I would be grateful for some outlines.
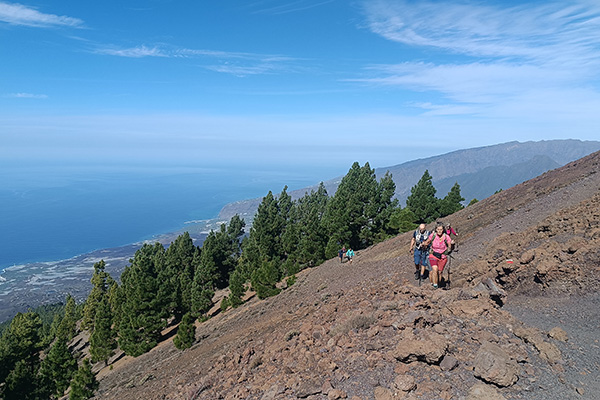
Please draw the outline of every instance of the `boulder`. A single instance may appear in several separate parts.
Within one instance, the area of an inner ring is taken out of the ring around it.
[[[532,262],[534,260],[535,256],[535,249],[531,249],[524,252],[519,259],[519,262],[522,264],[528,264]]]
[[[466,400],[505,400],[505,397],[500,394],[497,389],[489,385],[480,383],[476,384],[470,389]]]
[[[474,366],[474,375],[482,380],[504,387],[513,385],[518,379],[519,368],[515,360],[511,359],[507,353],[499,346],[492,343],[486,342],[481,346],[476,355]]]
[[[380,386],[379,386],[375,388],[374,393],[374,399],[377,400],[393,400],[394,396],[392,392],[388,389],[384,387]]]
[[[407,375],[399,375],[395,378],[394,383],[395,388],[399,390],[404,392],[408,392],[415,389],[417,385],[416,386],[416,381],[414,377],[411,375],[405,374]]]
[[[552,344],[545,341],[540,331],[534,328],[528,328],[522,326],[515,328],[514,333],[516,336],[524,340],[525,342],[530,343],[538,350],[541,358],[551,363],[556,363],[562,360],[562,356],[559,349]]]
[[[450,371],[455,368],[458,364],[458,360],[454,357],[450,355],[445,355],[441,362],[440,363],[440,368],[444,371]]]
[[[553,327],[548,333],[549,337],[559,341],[564,342],[568,341],[568,336],[567,334],[562,328],[558,327]]]
[[[421,361],[430,364],[439,364],[439,363],[446,352],[448,347],[448,340],[443,336],[435,333],[431,333],[419,338],[413,336],[400,340],[393,351],[393,356],[398,360],[402,362],[408,362]]]

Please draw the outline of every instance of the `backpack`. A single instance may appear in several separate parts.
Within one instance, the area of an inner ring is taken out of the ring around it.
[[[430,235],[430,231],[425,230],[422,234],[418,228],[417,228],[413,234],[413,236],[415,240],[415,248],[419,248],[423,242],[427,240]]]

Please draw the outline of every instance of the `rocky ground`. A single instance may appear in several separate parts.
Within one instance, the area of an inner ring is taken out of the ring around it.
[[[177,351],[169,340],[136,359],[121,357],[99,373],[101,385],[96,398],[109,399],[378,399],[598,399],[600,350],[598,340],[598,270],[600,266],[600,154],[593,155],[486,199],[448,218],[459,231],[458,248],[450,267],[451,290],[436,290],[426,283],[421,286],[413,279],[414,266],[408,253],[409,233],[360,251],[352,264],[332,260],[299,274],[297,283],[276,296],[263,301],[253,298],[241,307],[217,315],[197,327],[197,343],[185,352]]]

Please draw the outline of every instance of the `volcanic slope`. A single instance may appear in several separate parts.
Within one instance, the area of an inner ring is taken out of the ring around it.
[[[411,233],[406,233],[359,252],[352,264],[334,259],[298,274],[297,282],[279,295],[263,301],[253,298],[239,308],[220,313],[198,326],[194,346],[183,352],[176,350],[169,339],[139,358],[124,357],[99,372],[100,386],[97,397],[104,399],[378,399],[595,399],[600,391],[597,373],[600,368],[598,275],[600,258],[600,153],[596,153],[487,198],[445,219],[458,230],[458,249],[450,262],[450,290],[433,289],[429,284],[418,285],[413,277],[414,267],[408,251]]]

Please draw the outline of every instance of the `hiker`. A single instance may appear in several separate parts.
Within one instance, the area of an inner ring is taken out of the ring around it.
[[[454,228],[449,224],[451,223],[447,223],[446,226],[445,230],[446,234],[450,236],[451,235],[458,236],[458,234]]]
[[[458,236],[458,234],[454,228],[449,224],[451,223],[447,223],[445,229],[446,234],[451,238],[451,248],[450,250],[451,252],[456,250],[457,251],[456,247],[457,245],[454,239],[453,240],[451,235]]]
[[[426,224],[420,224],[418,228],[413,233],[410,246],[410,254],[414,253],[415,275],[415,280],[424,279],[425,271],[428,266],[429,245],[424,245],[430,235],[430,232],[426,230]]]
[[[338,255],[340,259],[340,263],[343,263],[343,257],[345,256],[346,250],[345,246],[344,246],[338,251]]]
[[[349,261],[350,264],[352,264],[352,260],[354,255],[355,255],[354,251],[350,248],[346,251],[346,256]]]
[[[437,225],[434,232],[430,235],[425,244],[430,245],[432,251],[429,257],[429,262],[431,266],[430,280],[434,288],[437,288],[441,281],[441,276],[444,268],[448,260],[448,255],[451,251],[452,241],[449,235],[446,234],[445,229],[443,225]]]

